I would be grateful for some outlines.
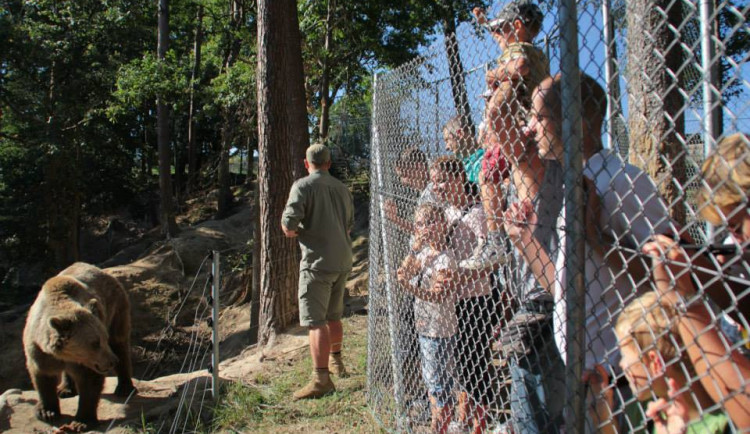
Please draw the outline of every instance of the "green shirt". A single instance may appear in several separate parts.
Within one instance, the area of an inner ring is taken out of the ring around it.
[[[482,164],[482,160],[486,150],[480,148],[469,156],[462,158],[463,163],[468,181],[477,184],[479,183],[479,177],[481,170]]]
[[[729,423],[729,419],[724,412],[716,412],[712,413],[709,413],[702,415],[701,419],[690,422],[687,427],[687,434],[721,434],[726,432]]]
[[[350,271],[352,267],[352,253],[350,232],[354,221],[354,211],[352,195],[344,184],[330,175],[328,171],[318,170],[305,177],[298,180],[292,186],[281,222],[287,229],[297,231],[302,253],[300,270],[310,269],[331,272],[339,272]]]
[[[700,419],[689,422],[687,426],[687,434],[721,434],[728,432],[729,420],[727,416],[723,411],[703,414]],[[651,431],[655,434],[656,432],[656,427]]]

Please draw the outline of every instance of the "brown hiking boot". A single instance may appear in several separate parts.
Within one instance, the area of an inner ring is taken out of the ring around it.
[[[316,399],[335,391],[335,387],[331,379],[328,371],[320,371],[314,370],[312,380],[305,386],[294,393],[293,396],[295,400],[308,399]]]
[[[347,378],[349,375],[344,365],[342,357],[340,353],[336,354],[331,353],[329,359],[329,372],[341,378]]]

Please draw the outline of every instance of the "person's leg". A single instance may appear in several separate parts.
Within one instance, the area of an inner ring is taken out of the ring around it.
[[[344,302],[345,286],[350,272],[343,272],[335,276],[335,280],[332,282],[329,301],[327,308],[326,316],[330,337],[331,352],[340,352],[342,348],[343,338],[343,329],[341,321],[344,311]]]
[[[443,433],[447,432],[453,413],[453,404],[451,394],[453,388],[451,359],[453,349],[451,343],[451,338],[433,338],[425,336],[419,336],[419,344],[421,356],[423,380],[428,390],[432,419],[431,427],[433,432]]]
[[[461,261],[460,267],[474,270],[481,270],[497,264],[501,264],[505,261],[504,248],[502,244],[502,222],[500,218],[502,217],[503,173],[506,169],[504,160],[501,154],[500,146],[495,146],[484,154],[480,176],[480,194],[487,224],[488,232],[486,239],[480,238],[471,257]]]
[[[306,386],[294,393],[294,399],[301,399],[318,398],[336,389],[330,379],[328,363],[331,341],[326,319],[326,314],[330,296],[332,280],[329,273],[324,273],[312,270],[300,270],[299,294],[300,324],[309,328],[308,335],[311,355],[314,367],[313,378]]]
[[[513,346],[515,353],[510,357],[511,383],[511,410],[514,415],[516,431],[520,433],[527,433],[531,434],[551,432],[556,432],[558,422],[550,410],[550,404],[555,405],[554,402],[564,402],[559,397],[565,395],[564,382],[564,376],[560,384],[555,361],[559,359],[551,332],[550,320],[539,326],[529,327],[529,323],[523,321],[511,327],[517,327],[514,337],[521,345]],[[533,313],[522,308],[515,317],[527,316]],[[561,384],[563,389],[554,386]]]
[[[473,418],[473,423],[472,430],[473,434],[480,434],[485,432],[487,427],[487,422],[486,409],[482,404],[477,403],[473,405],[473,412],[472,410]]]
[[[343,335],[343,326],[341,320],[336,320],[334,321],[328,321],[328,329],[330,341],[330,352],[334,353],[342,351]]]
[[[315,369],[328,368],[328,361],[331,348],[331,339],[328,326],[325,325],[321,326],[310,327],[309,332],[310,351]]]
[[[486,177],[481,186],[481,195],[483,207],[487,221],[488,233],[494,233],[499,231],[500,219],[498,216],[501,212],[501,203],[499,195],[499,185],[497,181],[502,182],[499,178],[499,174]]]
[[[341,320],[344,309],[344,300],[345,286],[349,273],[345,272],[338,275],[332,286],[331,295],[327,311],[328,328],[330,344],[330,353],[331,355],[328,366],[332,373],[340,377],[347,377],[348,373],[343,362],[341,352],[343,345],[343,328]]]

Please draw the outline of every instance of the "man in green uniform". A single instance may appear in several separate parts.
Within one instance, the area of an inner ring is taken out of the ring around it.
[[[314,368],[312,381],[293,394],[295,399],[317,398],[335,390],[329,373],[342,377],[347,375],[341,356],[343,333],[341,319],[343,312],[343,299],[346,282],[352,267],[352,254],[350,232],[354,218],[352,195],[345,185],[329,174],[331,162],[329,149],[325,145],[315,144],[307,148],[305,163],[309,175],[296,181],[293,185],[281,221],[282,230],[287,237],[297,237],[301,246],[302,256],[300,264],[299,294],[300,324],[309,328],[309,339]]]

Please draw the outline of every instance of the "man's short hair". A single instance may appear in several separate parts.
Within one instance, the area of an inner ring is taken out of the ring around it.
[[[697,202],[701,215],[713,224],[720,225],[725,223],[725,217],[717,207],[735,207],[739,204],[747,202],[747,196],[750,189],[750,137],[743,133],[737,133],[722,139],[717,146],[716,150],[707,157],[702,167],[702,175],[705,183],[699,191]]]
[[[316,166],[321,166],[331,161],[330,151],[329,148],[324,145],[316,143],[308,147],[306,151],[306,158],[308,163],[312,164]]]

